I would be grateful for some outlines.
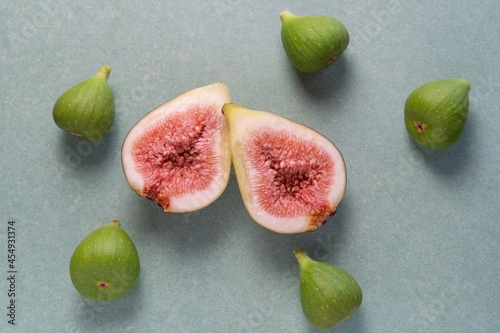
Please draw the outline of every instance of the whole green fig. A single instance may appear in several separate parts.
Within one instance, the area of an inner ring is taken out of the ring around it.
[[[438,150],[448,148],[459,139],[463,132],[468,117],[469,105],[468,93],[470,89],[470,84],[468,80],[461,78],[457,79],[448,79],[429,82],[415,89],[408,97],[405,103],[404,112],[404,118],[406,129],[415,140],[427,148],[434,150]]]
[[[53,118],[57,126],[63,130],[77,136],[81,136],[93,141],[101,140],[108,134],[112,126],[114,120],[115,112],[114,98],[110,87],[107,80],[110,74],[111,68],[108,66],[102,66],[99,70],[96,75],[82,82],[71,88],[61,95],[56,102],[53,108]]]
[[[298,70],[311,73],[317,72],[329,66],[337,60],[346,49],[349,43],[349,34],[345,26],[339,21],[331,17],[325,16],[297,16],[287,11],[280,12],[280,18],[282,23],[281,30],[281,37],[284,48],[289,59]]]
[[[127,294],[134,286],[138,278],[140,271],[139,257],[135,246],[128,234],[122,229],[118,221],[111,221],[109,224],[96,230],[89,235],[78,245],[73,254],[70,261],[70,274],[72,282],[74,286],[80,294],[89,299],[97,301],[111,301],[119,298]]]
[[[345,320],[361,305],[362,299],[362,292],[360,287],[356,280],[349,274],[343,270],[335,266],[322,262],[312,260],[303,249],[299,248],[294,251],[295,256],[298,261],[300,269],[300,297],[302,309],[305,316],[310,323],[320,328],[329,328]]]

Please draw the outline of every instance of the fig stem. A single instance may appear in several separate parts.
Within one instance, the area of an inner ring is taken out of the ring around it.
[[[283,11],[282,11],[279,15],[282,22],[286,21],[287,20],[296,16],[297,15],[292,14],[290,11],[286,10],[285,10]]]
[[[116,220],[112,220],[108,225],[114,225],[118,227],[121,227],[121,223],[120,222]]]
[[[302,248],[298,248],[294,250],[294,254],[297,260],[299,265],[301,268],[305,268],[308,265],[314,261],[307,255],[306,251]]]
[[[225,103],[222,108],[222,113],[225,115],[227,115],[233,111],[233,110],[239,108],[237,107],[241,107],[239,105],[232,103]]]
[[[108,79],[111,71],[111,67],[106,65],[103,66],[102,65],[96,75],[97,76],[102,76],[104,74],[106,79]]]
[[[467,91],[470,91],[470,83],[467,79],[463,78],[459,78],[461,79],[457,79],[457,81],[464,85],[467,89]]]

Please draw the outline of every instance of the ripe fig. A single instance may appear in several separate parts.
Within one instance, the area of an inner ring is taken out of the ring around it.
[[[316,261],[308,257],[307,253],[303,249],[299,248],[294,251],[294,255],[298,261],[300,269],[300,299],[303,312],[308,321],[312,324],[320,328],[329,328],[347,319],[352,313],[358,309],[362,301],[362,291],[356,280],[347,272],[335,266],[322,262]]]
[[[65,131],[77,136],[81,136],[93,141],[101,140],[108,134],[112,126],[114,120],[115,112],[114,98],[110,87],[107,80],[110,74],[111,68],[108,66],[102,66],[99,70],[96,75],[82,82],[71,88],[61,95],[56,102],[53,108],[53,118],[58,127]]]
[[[457,79],[448,79],[429,82],[417,88],[409,95],[405,103],[404,114],[405,125],[407,130],[414,139],[421,144],[426,147],[433,150],[438,150],[448,148],[459,139],[462,134],[466,124],[469,108],[469,102],[468,93],[470,89],[470,84],[468,80],[461,78]]]
[[[230,103],[224,105],[222,111],[229,121],[230,147],[235,171],[243,201],[250,216],[259,224],[273,231],[281,233],[297,233],[314,230],[325,223],[328,217],[334,214],[343,197],[346,185],[346,174],[345,165],[342,155],[332,142],[311,128],[267,111],[255,111]]]
[[[200,209],[215,201],[222,193],[227,185],[231,169],[231,163],[228,139],[228,124],[221,112],[222,105],[230,101],[229,88],[223,83],[214,83],[185,93],[160,106],[147,114],[130,130],[124,141],[122,149],[122,165],[125,176],[131,188],[139,195],[147,198],[161,206],[165,212],[188,212]]]
[[[284,48],[289,59],[298,70],[311,73],[317,72],[329,66],[337,60],[346,49],[349,43],[349,34],[346,27],[339,20],[326,16],[297,16],[287,11],[280,12],[280,18],[282,23],[281,30],[281,37]]]
[[[140,271],[139,257],[135,246],[128,234],[122,229],[118,221],[111,221],[109,224],[94,231],[89,235],[78,245],[73,254],[70,261],[70,274],[73,285],[81,295],[89,299],[97,301],[111,301],[119,298],[127,294],[134,286],[138,278]]]

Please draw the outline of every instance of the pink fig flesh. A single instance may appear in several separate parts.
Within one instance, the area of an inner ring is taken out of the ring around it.
[[[249,110],[235,104],[225,104],[223,111],[228,120],[230,129],[230,146],[236,175],[245,207],[255,221],[268,229],[281,233],[296,233],[315,230],[326,222],[329,217],[334,214],[344,195],[346,183],[345,163],[340,152],[330,140],[311,128],[269,112]]]
[[[263,209],[270,212],[279,217],[288,218],[311,212],[311,228],[324,224],[327,217],[334,214],[336,207],[331,206],[326,199],[327,191],[333,184],[333,177],[327,177],[334,173],[334,162],[324,149],[308,142],[285,130],[274,131],[266,129],[257,130],[249,136],[249,140],[244,146],[250,167],[254,169],[256,173],[254,180],[256,184],[254,188],[256,197]]]
[[[126,179],[131,187],[139,195],[147,198],[161,206],[165,212],[187,212],[204,208],[218,198],[226,187],[229,178],[231,163],[228,142],[228,124],[221,112],[222,105],[230,100],[229,90],[224,83],[215,83],[185,93],[150,112],[131,129],[124,141],[122,149],[122,163]]]

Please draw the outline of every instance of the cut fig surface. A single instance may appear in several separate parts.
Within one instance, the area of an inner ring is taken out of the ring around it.
[[[129,131],[122,146],[122,163],[125,176],[130,186],[136,193],[153,201],[162,207],[165,212],[187,212],[204,208],[219,197],[227,186],[231,165],[230,152],[228,142],[228,124],[221,112],[222,106],[230,101],[229,89],[225,84],[219,82],[189,91],[164,104],[147,114]]]
[[[344,195],[346,184],[346,173],[344,160],[340,152],[332,142],[316,131],[308,127],[267,111],[253,111],[232,103],[223,105],[223,112],[229,121],[230,145],[233,163],[244,204],[251,217],[259,224],[273,231],[281,233],[296,233],[314,230],[325,223],[330,216],[334,214]]]

